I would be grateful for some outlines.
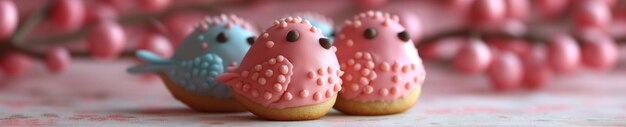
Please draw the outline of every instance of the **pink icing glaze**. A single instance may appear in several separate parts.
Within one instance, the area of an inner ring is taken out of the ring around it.
[[[273,26],[267,29],[254,43],[242,61],[240,67],[218,77],[217,80],[225,82],[232,87],[235,94],[242,95],[257,103],[268,107],[280,109],[284,108],[302,106],[317,104],[324,102],[335,95],[341,88],[341,78],[339,77],[343,72],[341,71],[335,54],[336,48],[332,47],[328,49],[323,48],[319,43],[320,38],[325,38],[318,29],[314,27],[307,21],[300,18],[293,18],[289,17],[276,21]],[[294,30],[299,33],[299,39],[294,42],[288,42],[286,38],[289,31]]]
[[[335,41],[335,45],[338,49],[337,56],[340,62],[341,67],[345,74],[341,77],[344,81],[343,85],[344,89],[338,95],[343,98],[363,102],[393,100],[407,95],[419,85],[423,83],[425,75],[421,59],[418,57],[418,53],[411,40],[405,42],[400,39],[398,34],[406,29],[399,24],[399,17],[378,11],[370,11],[355,16],[354,20],[348,21],[344,24]],[[364,38],[364,31],[369,28],[373,28],[376,32],[375,38],[371,39]]]

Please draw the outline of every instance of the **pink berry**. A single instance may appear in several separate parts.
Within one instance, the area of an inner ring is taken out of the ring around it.
[[[590,68],[597,70],[604,71],[609,70],[614,67],[618,59],[618,48],[615,42],[612,38],[608,37],[598,38],[586,41],[583,42],[581,50],[582,50],[582,60],[583,64]]]
[[[531,49],[531,47],[530,43],[524,40],[515,39],[495,38],[488,38],[487,41],[489,45],[497,48],[501,50],[509,51],[512,52],[521,57],[525,57],[526,56],[530,53]]]
[[[18,17],[18,12],[15,4],[10,0],[0,0],[0,39],[5,39],[11,36],[15,30],[17,26],[19,18]]]
[[[52,22],[54,26],[62,30],[74,30],[82,26],[83,23],[85,18],[85,8],[84,4],[82,0],[54,0],[54,3],[50,17]]]
[[[96,4],[92,5],[91,9],[87,9],[85,20],[86,22],[93,23],[97,22],[101,20],[105,20],[116,19],[116,18],[118,15],[116,11],[111,5],[107,4]]]
[[[610,23],[612,19],[610,10],[609,6],[605,3],[600,1],[587,1],[583,4],[579,5],[574,13],[574,18],[575,24],[578,28],[591,27],[596,27],[603,28],[610,24]]]
[[[433,59],[449,59],[453,57],[460,50],[463,45],[463,44],[467,42],[467,38],[454,37],[450,37],[452,38],[446,38],[427,43],[420,46],[418,51],[420,56],[421,57],[426,60]]]
[[[519,87],[523,74],[522,65],[518,57],[514,54],[509,52],[503,51],[498,56],[487,70],[487,74],[491,82],[494,89],[504,91],[511,90],[515,88]]]
[[[24,54],[16,52],[4,52],[7,53],[2,56],[0,56],[0,68],[7,76],[11,77],[15,77],[24,75],[32,67],[33,63],[33,62],[32,58]]]
[[[420,18],[414,13],[408,12],[401,12],[400,14],[399,12],[400,20],[400,24],[404,26],[406,29],[406,30],[410,35],[414,42],[415,43],[417,43],[418,40],[420,40],[422,33],[422,26]]]
[[[525,87],[529,89],[536,90],[541,88],[545,86],[545,85],[551,78],[553,74],[546,60],[546,49],[544,45],[536,45],[535,47],[534,45],[532,52],[526,57],[521,59],[523,60],[524,74],[523,82]]]
[[[164,10],[170,4],[171,0],[137,0],[137,3],[139,7],[143,10],[147,12],[158,12]]]
[[[120,53],[123,49],[126,39],[125,33],[120,25],[112,21],[103,21],[100,22],[92,28],[88,35],[87,42],[87,48],[94,58],[104,60],[109,60],[117,58]]]
[[[469,11],[469,13],[468,17],[470,24],[475,25],[493,25],[493,23],[498,23],[503,20],[506,14],[506,10],[505,3],[503,0],[476,0],[472,5]]]
[[[479,73],[485,70],[489,65],[491,63],[492,57],[489,47],[481,40],[477,39],[471,39],[469,43],[462,47],[455,57],[453,59],[453,64],[455,68],[464,73],[469,74],[474,74]]]
[[[162,57],[167,58],[171,57],[173,54],[173,50],[174,50],[170,42],[165,36],[158,34],[146,34],[140,41],[140,45],[139,43],[138,49],[147,50],[158,55]]]
[[[569,4],[569,0],[533,0],[531,3],[535,6],[541,16],[545,18],[554,18],[563,13]]]
[[[566,73],[566,74],[575,72],[578,69],[580,61],[580,49],[575,41],[572,37],[568,35],[561,34],[559,35],[553,36],[549,39],[547,47],[547,54],[548,62],[551,68],[553,68],[555,72]]]
[[[509,18],[519,20],[525,20],[529,16],[530,10],[530,1],[526,0],[507,0],[505,1],[506,7],[506,16]]]
[[[48,51],[45,61],[46,66],[50,72],[55,73],[59,73],[61,72],[70,64],[71,58],[70,54],[68,50],[64,48],[54,48]]]

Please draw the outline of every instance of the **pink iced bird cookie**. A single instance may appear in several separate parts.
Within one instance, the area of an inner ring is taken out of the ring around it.
[[[380,115],[397,113],[405,111],[413,106],[419,96],[421,88],[425,75],[421,59],[418,57],[418,53],[404,27],[399,24],[399,17],[378,11],[369,11],[355,16],[353,20],[346,21],[337,35],[335,42],[338,52],[336,52],[341,68],[346,73],[340,77],[343,79],[343,89],[340,93],[335,108],[343,113],[357,115]]]
[[[219,76],[217,80],[225,82],[232,88],[235,97],[243,106],[254,114],[262,118],[272,120],[302,120],[317,119],[325,115],[330,109],[335,102],[337,92],[341,90],[341,79],[339,76],[343,73],[340,69],[335,53],[337,50],[326,37],[324,37],[319,29],[311,25],[308,20],[304,20],[300,17],[296,18],[289,17],[275,21],[273,26],[269,28],[258,37],[242,61],[240,67],[232,71]]]

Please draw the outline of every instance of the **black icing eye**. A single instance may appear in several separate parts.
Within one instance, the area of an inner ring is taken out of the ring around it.
[[[333,37],[337,36],[336,35],[336,32],[332,32],[330,36]]]
[[[296,42],[299,38],[299,33],[297,31],[293,30],[292,30],[288,32],[286,38],[287,41],[290,42]]]
[[[408,42],[410,40],[410,36],[409,36],[408,32],[404,31],[401,32],[397,34],[399,35],[397,35],[399,39],[403,41],[404,42]]]
[[[376,37],[377,33],[375,29],[371,28],[368,28],[364,31],[363,36],[367,39],[374,39]]]
[[[248,44],[252,45],[254,43],[255,39],[255,38],[253,35],[252,37],[248,37],[246,40]]]
[[[228,41],[228,37],[222,32],[218,34],[217,38],[217,42],[222,43],[226,43],[224,42]]]
[[[330,40],[326,38],[320,38],[319,41],[320,45],[324,48],[326,49],[330,49],[332,45],[330,42]]]

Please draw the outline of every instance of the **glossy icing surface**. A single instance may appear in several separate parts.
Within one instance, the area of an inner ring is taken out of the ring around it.
[[[227,73],[219,77],[218,80],[227,82],[233,89],[236,93],[244,96],[256,103],[269,107],[278,109],[318,104],[326,101],[336,95],[341,88],[341,79],[338,77],[343,73],[339,68],[339,64],[335,54],[336,48],[332,47],[324,48],[321,40],[326,38],[322,35],[319,29],[311,25],[309,21],[298,18],[289,17],[274,22],[274,25],[261,34],[244,58],[240,67],[231,73]]]

